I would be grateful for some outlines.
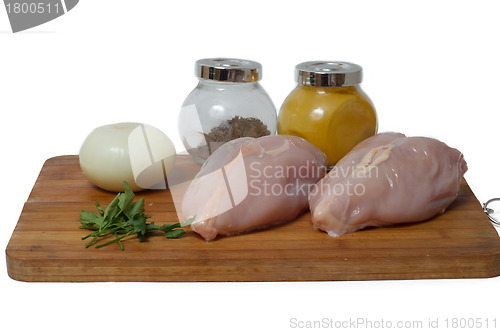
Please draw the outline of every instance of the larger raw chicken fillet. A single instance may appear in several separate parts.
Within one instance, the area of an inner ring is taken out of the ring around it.
[[[311,191],[309,201],[314,227],[327,232],[330,236],[338,236],[372,226],[388,226],[393,224],[423,221],[443,212],[457,197],[461,180],[468,167],[461,152],[437,140],[423,137],[410,137],[397,133],[383,133],[374,136],[360,143],[343,158],[335,166]]]

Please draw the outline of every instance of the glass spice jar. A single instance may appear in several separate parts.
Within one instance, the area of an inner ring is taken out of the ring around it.
[[[278,118],[278,134],[291,135],[302,137],[314,145],[326,154],[329,166],[334,165],[358,143],[375,134],[378,126],[376,113],[372,102],[359,86],[362,80],[362,68],[358,65],[346,62],[311,61],[298,64],[295,71],[295,77],[298,85],[288,96],[281,107]]]
[[[219,147],[226,142],[241,137],[259,137],[276,133],[277,125],[277,113],[273,102],[258,81],[262,78],[262,67],[260,63],[248,60],[227,58],[210,58],[196,61],[195,72],[199,82],[195,89],[191,92],[183,103],[178,122],[180,135],[186,149],[189,153],[198,163],[202,163]]]

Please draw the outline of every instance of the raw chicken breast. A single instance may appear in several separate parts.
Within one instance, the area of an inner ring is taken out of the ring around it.
[[[182,211],[185,218],[196,217],[191,225],[192,229],[208,241],[215,239],[218,234],[230,235],[281,223],[293,220],[308,208],[308,195],[310,188],[325,176],[327,163],[325,154],[308,142],[295,136],[272,135],[258,138],[240,138],[224,144],[208,158],[195,178],[190,184],[183,198]]]
[[[309,201],[314,227],[327,232],[331,236],[339,236],[346,233],[350,233],[369,226],[387,226],[391,224],[423,221],[443,212],[457,197],[461,180],[467,169],[462,153],[435,139],[420,137],[410,137],[397,133],[381,133],[362,142],[337,163],[331,171],[311,190]]]

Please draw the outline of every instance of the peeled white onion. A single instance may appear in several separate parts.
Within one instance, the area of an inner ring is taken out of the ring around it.
[[[117,123],[96,128],[86,138],[80,150],[79,158],[82,171],[91,182],[102,189],[115,192],[124,191],[123,182],[126,181],[134,192],[144,189],[166,189],[166,175],[174,168],[176,152],[175,148],[168,136],[156,128],[149,125],[138,123]]]

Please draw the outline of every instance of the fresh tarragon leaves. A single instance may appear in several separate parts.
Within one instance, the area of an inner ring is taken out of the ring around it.
[[[79,228],[95,231],[82,238],[84,240],[91,238],[86,244],[86,248],[90,247],[98,238],[106,238],[113,237],[113,239],[101,244],[94,246],[97,248],[103,247],[113,243],[118,243],[122,251],[124,249],[121,239],[134,235],[142,241],[149,233],[160,231],[164,232],[166,238],[178,238],[185,233],[182,227],[189,226],[193,220],[193,217],[183,222],[172,224],[165,224],[161,226],[156,225],[152,222],[148,223],[147,220],[149,217],[144,214],[144,198],[140,198],[137,202],[133,202],[135,195],[129,186],[127,182],[123,182],[125,191],[118,194],[104,210],[98,201],[96,203],[97,213],[85,210],[81,210],[80,217],[81,224]]]

